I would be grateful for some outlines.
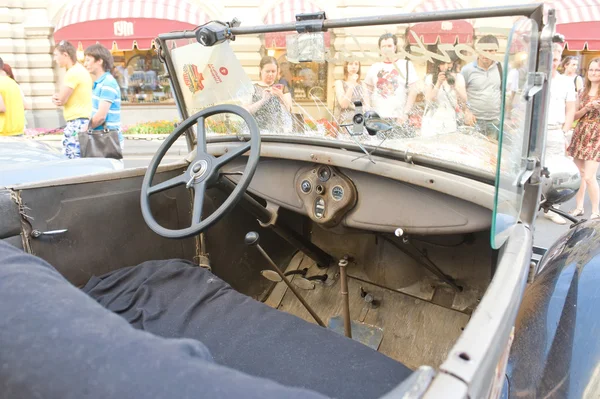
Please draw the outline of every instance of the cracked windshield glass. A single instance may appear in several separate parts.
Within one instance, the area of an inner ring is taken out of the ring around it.
[[[495,18],[475,20],[438,21],[407,25],[390,25],[332,29],[327,32],[298,34],[294,32],[270,33],[238,36],[234,41],[206,47],[193,40],[174,40],[165,42],[171,54],[187,112],[191,115],[211,105],[229,103],[242,105],[255,117],[263,138],[285,136],[300,141],[308,139],[330,147],[339,143],[357,148],[357,156],[371,160],[370,154],[379,148],[434,161],[450,169],[454,168],[491,179],[495,178],[500,141],[504,146],[502,169],[513,183],[521,169],[526,107],[523,92],[527,79],[533,27],[529,19]],[[248,129],[236,116],[219,115],[206,120],[207,136],[243,135]],[[251,50],[254,39],[264,43],[259,53]],[[501,142],[501,132],[509,138]],[[474,26],[479,34],[474,37]]]

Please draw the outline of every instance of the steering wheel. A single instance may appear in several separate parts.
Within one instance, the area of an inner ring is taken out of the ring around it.
[[[217,105],[201,111],[184,120],[167,138],[160,147],[152,159],[147,169],[142,183],[141,194],[141,209],[144,220],[153,231],[166,238],[185,238],[196,235],[204,231],[217,222],[237,204],[242,197],[250,183],[259,161],[261,140],[258,125],[250,113],[242,107],[234,105]],[[194,190],[191,225],[186,228],[174,230],[165,228],[156,221],[150,209],[149,200],[152,195],[180,185],[184,185]],[[222,113],[230,113],[240,116],[249,127],[250,135],[250,140],[234,150],[217,158],[207,152],[205,118]],[[197,124],[197,142],[195,158],[183,174],[153,186],[151,184],[161,160],[179,137],[194,124]],[[250,150],[248,161],[242,176],[236,187],[220,207],[208,217],[202,218],[203,203],[206,190],[216,184],[221,176],[220,169],[225,165],[248,151]]]

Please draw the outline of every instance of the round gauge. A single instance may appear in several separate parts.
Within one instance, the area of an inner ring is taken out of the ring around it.
[[[312,190],[312,186],[309,180],[303,180],[301,184],[301,188],[302,192],[306,194],[310,192]]]
[[[342,187],[340,186],[334,186],[332,189],[332,190],[331,194],[334,200],[338,201],[342,200],[342,199],[344,195],[344,191]]]
[[[330,179],[331,175],[331,170],[327,167],[324,166],[324,167],[319,168],[318,172],[317,172],[319,180],[323,182],[327,182]]]

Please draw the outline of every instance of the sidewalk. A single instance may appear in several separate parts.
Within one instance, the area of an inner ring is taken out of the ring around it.
[[[166,134],[162,135],[154,134],[148,134],[144,135],[124,135],[125,142],[124,149],[124,156],[153,156],[163,142],[169,136]],[[63,135],[42,135],[31,137],[32,140],[41,141],[59,150],[62,150],[62,143]],[[168,152],[168,156],[186,155],[188,154],[186,138],[183,136],[176,141]]]
[[[147,134],[131,135],[125,134],[124,136],[125,140],[145,140],[150,141],[157,140],[161,141],[168,137],[168,134]],[[41,135],[28,137],[35,140],[47,142],[62,141],[63,137],[62,134],[53,134],[49,135]]]

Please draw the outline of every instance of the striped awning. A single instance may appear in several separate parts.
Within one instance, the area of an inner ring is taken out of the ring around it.
[[[566,42],[566,46],[571,50],[583,50],[586,46],[590,50],[600,50],[600,0],[557,0],[553,1],[545,1],[545,6],[556,10],[557,26],[556,28],[557,32],[565,36]]]
[[[551,2],[545,2],[547,6],[554,8],[556,10],[557,24],[565,24],[587,22],[596,22],[600,21],[600,0],[558,0]]]
[[[428,44],[444,43],[453,44],[457,41],[460,43],[468,43],[473,41],[473,27],[470,22],[463,20],[454,20],[452,21],[434,21],[416,24],[410,27],[407,33],[409,43],[413,44],[417,43],[412,33],[416,34],[424,44]],[[412,13],[418,13],[447,10],[455,10],[462,9],[463,5],[458,0],[425,0],[413,9]]]
[[[75,0],[66,10],[55,27],[54,41],[67,40],[74,44],[81,43],[84,48],[95,43],[99,43],[110,49],[115,45],[121,49],[130,49],[136,44],[139,49],[149,49],[158,34],[173,31],[190,30],[208,21],[208,16],[199,7],[184,0]]]
[[[446,10],[456,10],[464,8],[460,1],[454,0],[425,0],[414,8],[412,12],[417,13],[437,11]]]
[[[325,10],[312,1],[308,0],[281,0],[264,15],[263,22],[267,25],[289,23],[294,22],[296,14],[309,13],[313,13]],[[265,47],[270,48],[284,48],[286,45],[286,36],[292,32],[280,32],[278,33],[265,33]],[[325,45],[330,46],[330,37],[329,32],[325,32]]]

